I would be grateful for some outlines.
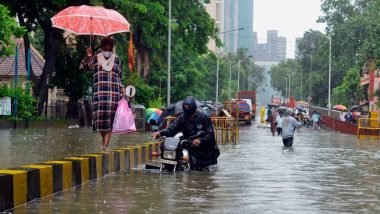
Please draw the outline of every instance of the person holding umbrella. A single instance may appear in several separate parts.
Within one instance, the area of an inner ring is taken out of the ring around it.
[[[130,25],[126,18],[116,11],[99,6],[94,6],[83,5],[79,6],[72,6],[64,9],[51,18],[52,25],[53,27],[68,31],[77,35],[90,35],[91,39],[93,36],[104,36],[100,44],[101,52],[93,56],[92,49],[91,40],[90,38],[90,47],[86,51],[86,57],[81,61],[80,70],[91,70],[93,73],[93,124],[96,131],[100,133],[103,141],[101,147],[102,151],[109,151],[108,147],[111,136],[115,114],[119,100],[125,96],[124,88],[122,84],[122,65],[119,57],[113,53],[114,45],[112,38],[107,36],[117,33],[129,32]]]
[[[89,70],[93,72],[93,121],[95,129],[102,137],[101,149],[106,152],[110,151],[108,148],[111,135],[115,114],[118,105],[118,101],[125,97],[124,87],[122,83],[122,65],[118,56],[113,53],[114,43],[111,37],[104,37],[101,42],[100,49],[101,47],[101,52],[93,56],[90,48],[87,49],[87,56],[82,61],[80,69],[83,70]]]

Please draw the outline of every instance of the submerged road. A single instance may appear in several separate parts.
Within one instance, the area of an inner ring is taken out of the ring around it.
[[[241,129],[240,141],[237,145],[220,146],[221,154],[217,170],[210,172],[191,172],[171,174],[167,173],[161,174],[156,171],[148,171],[141,169],[135,169],[129,174],[114,174],[99,180],[86,182],[82,185],[30,203],[15,209],[15,213],[122,213],[282,213],[336,213],[349,212],[380,213],[380,141],[359,141],[354,137],[324,130],[320,131],[304,128],[296,132],[293,150],[283,150],[281,136],[272,137],[268,129],[257,128],[256,124]]]

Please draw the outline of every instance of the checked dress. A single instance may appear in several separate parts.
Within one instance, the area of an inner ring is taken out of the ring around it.
[[[102,54],[103,53],[99,53],[90,59],[88,58],[83,59],[80,68],[86,70],[92,71],[93,75],[93,121],[95,128],[97,132],[110,132],[112,131],[115,114],[118,105],[118,101],[122,98],[122,93],[124,89],[122,82],[122,71],[120,58],[115,55],[113,53],[109,59],[105,59]],[[106,70],[103,62],[107,62],[112,64],[108,66],[107,70]]]

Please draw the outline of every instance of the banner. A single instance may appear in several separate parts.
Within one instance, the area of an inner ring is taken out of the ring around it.
[[[4,97],[0,98],[0,115],[11,115],[11,98],[9,97]]]

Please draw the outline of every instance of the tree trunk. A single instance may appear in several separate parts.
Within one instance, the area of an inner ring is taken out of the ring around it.
[[[149,55],[148,51],[144,50],[143,56],[144,56],[143,60],[144,72],[144,76],[143,74],[144,79],[148,76],[150,67],[149,56]]]
[[[50,79],[54,70],[57,53],[58,50],[59,40],[62,39],[62,34],[60,30],[55,28],[52,28],[51,24],[47,24],[43,26],[44,34],[44,43],[45,63],[44,67],[43,72],[40,77],[34,85],[33,90],[34,94],[38,101],[38,112],[41,116],[43,109],[45,101],[47,104],[47,96]]]
[[[137,67],[136,71],[139,76],[141,76],[142,62],[142,58],[141,53],[138,49],[136,56],[137,56]]]

